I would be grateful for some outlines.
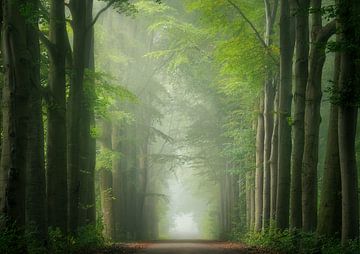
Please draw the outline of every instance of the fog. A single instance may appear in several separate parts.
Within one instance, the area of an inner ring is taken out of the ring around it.
[[[121,132],[120,140],[122,156],[130,156],[136,160],[126,159],[126,169],[112,169],[119,170],[119,176],[129,183],[124,190],[114,194],[115,198],[114,216],[124,216],[128,222],[125,230],[130,236],[137,226],[133,219],[134,209],[138,209],[138,205],[130,203],[132,193],[144,192],[145,198],[139,205],[145,207],[135,217],[143,223],[143,229],[147,238],[172,239],[203,239],[215,237],[218,224],[212,222],[218,220],[218,199],[219,193],[216,168],[221,158],[217,152],[219,122],[216,117],[212,95],[204,86],[211,73],[203,73],[201,77],[192,77],[191,64],[182,63],[180,59],[192,61],[199,57],[203,58],[200,52],[195,52],[190,45],[185,45],[184,52],[178,52],[178,38],[179,27],[168,27],[167,20],[185,11],[181,1],[164,1],[162,5],[149,1],[139,1],[136,5],[138,12],[121,15],[111,9],[100,18],[95,30],[97,40],[95,46],[98,73],[105,73],[106,77],[99,80],[99,86],[112,86],[116,91],[116,96],[106,103],[107,111],[112,111],[108,118],[115,124],[126,127]],[[116,201],[125,195],[125,211],[116,210]],[[99,10],[104,3],[97,2],[96,6]],[[183,43],[189,43],[188,39],[183,38]],[[100,155],[106,153],[100,148]],[[184,15],[185,19],[192,18]]]

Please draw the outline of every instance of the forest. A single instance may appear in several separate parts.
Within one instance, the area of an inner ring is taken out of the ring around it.
[[[120,253],[151,254],[253,253],[360,254],[359,193],[360,128],[358,110],[360,103],[360,0],[0,0],[1,41],[0,60],[0,120],[0,254]]]

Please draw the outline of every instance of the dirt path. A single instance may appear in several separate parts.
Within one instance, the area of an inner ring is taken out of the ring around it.
[[[150,244],[144,249],[135,253],[140,254],[218,254],[222,253],[226,254],[245,253],[250,253],[245,251],[239,252],[227,244],[223,243],[207,242],[170,242],[166,243],[154,243]]]
[[[258,254],[275,254],[270,252],[269,252],[255,248],[248,247],[242,244],[236,243],[221,242],[211,241],[158,241],[160,242],[143,243],[139,243],[116,245],[109,249],[96,253],[127,254],[193,254]]]

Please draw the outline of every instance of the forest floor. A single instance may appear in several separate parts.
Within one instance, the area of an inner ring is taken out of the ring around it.
[[[252,247],[250,247],[240,243],[236,243],[213,241],[188,241],[182,240],[180,241],[162,241],[142,243],[118,244],[112,246],[102,250],[98,250],[92,253],[95,254],[258,254],[277,254],[274,252],[268,251]]]

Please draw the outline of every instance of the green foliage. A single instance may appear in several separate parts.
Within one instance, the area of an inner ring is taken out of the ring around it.
[[[84,226],[78,229],[77,236],[70,236],[72,235],[64,236],[59,229],[49,229],[49,252],[53,254],[74,253],[83,253],[93,249],[104,247],[105,243],[105,240],[102,235],[102,225],[98,224],[99,225],[90,225]]]
[[[12,254],[23,253],[26,249],[26,242],[19,232],[19,230],[14,223],[9,224],[9,222],[5,217],[1,216],[0,219],[0,253],[7,254]]]
[[[287,230],[283,231],[275,230],[270,230],[266,233],[254,232],[248,233],[243,240],[250,245],[256,246],[260,246],[269,249],[278,251],[281,253],[288,253],[311,254],[319,253],[324,254],[353,254],[358,253],[359,247],[359,243],[356,241],[350,243],[346,246],[342,246],[340,240],[335,238],[331,238],[319,237],[314,233],[294,232]]]

